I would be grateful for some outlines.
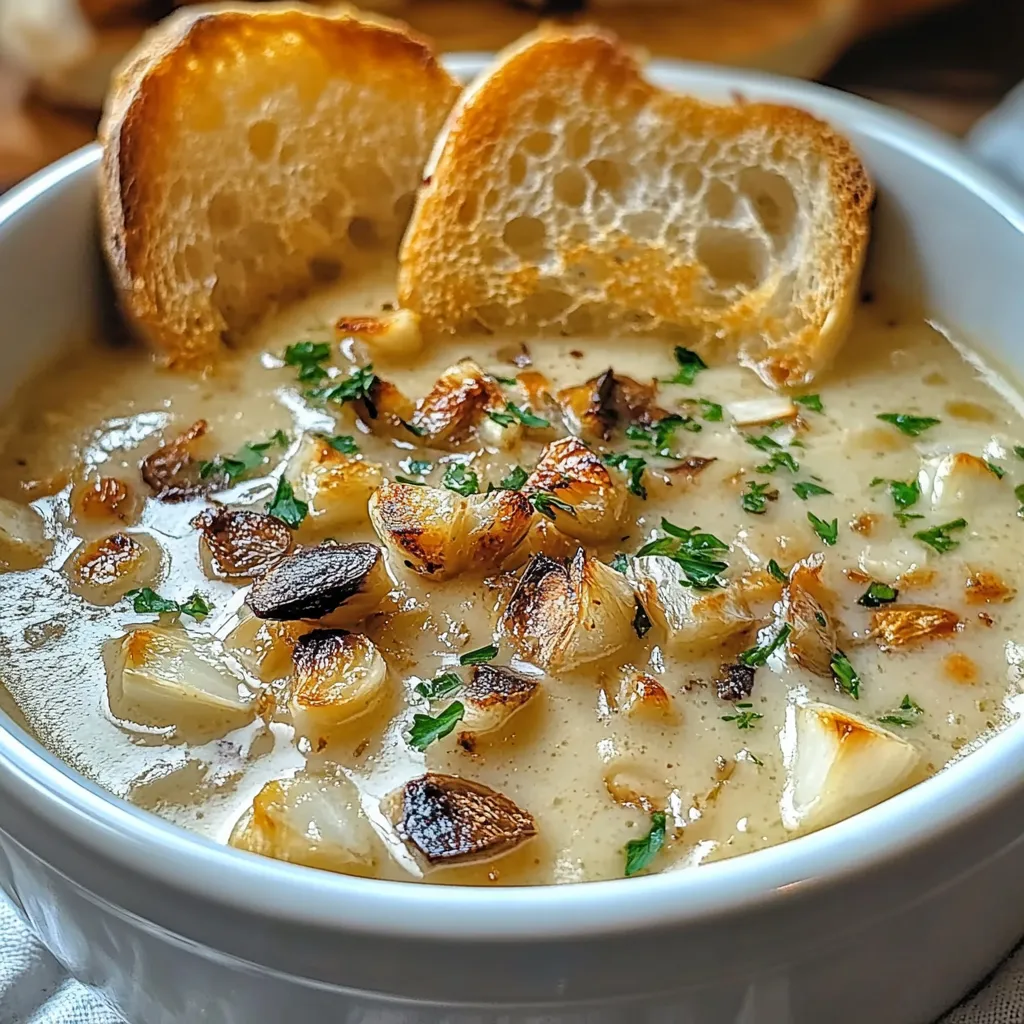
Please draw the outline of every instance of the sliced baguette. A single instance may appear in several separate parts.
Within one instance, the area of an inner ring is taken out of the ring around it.
[[[101,214],[105,250],[127,316],[156,349],[178,366],[206,366],[275,303],[298,295],[317,280],[357,270],[386,247],[397,248],[431,144],[458,92],[458,85],[439,64],[428,46],[395,23],[365,19],[351,8],[322,11],[303,5],[266,3],[183,9],[147,36],[114,82],[100,130],[104,148]]]
[[[663,332],[712,361],[739,359],[775,387],[806,384],[829,362],[848,330],[867,242],[873,187],[849,143],[811,115],[789,107],[739,102],[722,107],[660,90],[645,80],[634,57],[613,37],[596,29],[547,29],[527,37],[507,52],[460,98],[438,140],[400,254],[401,303],[421,314],[427,330],[454,331],[476,323],[490,330],[520,328],[578,334],[599,329]]]

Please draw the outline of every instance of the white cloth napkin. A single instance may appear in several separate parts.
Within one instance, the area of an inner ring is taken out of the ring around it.
[[[0,895],[0,1024],[124,1024],[123,1019],[91,990],[68,977],[25,925],[13,907]],[[937,1024],[1024,1024],[1024,941],[990,977]],[[965,141],[972,150],[1005,178],[1024,188],[1024,83],[994,111],[977,124]],[[148,1024],[140,1020],[130,1024]]]

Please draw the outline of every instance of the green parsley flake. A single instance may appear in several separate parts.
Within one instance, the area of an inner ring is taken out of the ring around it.
[[[792,488],[795,494],[804,501],[813,496],[826,495],[834,494],[830,490],[813,482],[806,481],[802,481],[794,484]]]
[[[859,699],[861,679],[847,657],[842,651],[837,650],[832,656],[830,665],[836,685],[841,691],[851,696],[855,699]]]
[[[1001,467],[988,460],[985,460],[985,465],[998,479],[1002,479],[1005,475],[1005,470]]]
[[[638,638],[642,638],[649,632],[652,627],[652,623],[645,609],[638,599],[635,599],[635,612],[633,620],[633,627]]]
[[[615,555],[610,563],[610,567],[623,574],[628,571],[630,562],[629,557],[625,554],[620,552]]]
[[[820,395],[816,394],[807,394],[809,395],[795,396],[793,399],[794,402],[818,413],[823,413],[823,406],[821,400]]]
[[[446,488],[463,496],[468,496],[479,493],[479,480],[477,474],[462,464],[451,464],[447,468],[442,480],[442,484]]]
[[[462,666],[483,664],[491,661],[498,655],[499,649],[498,645],[493,644],[467,652],[460,656],[459,662]]]
[[[409,745],[421,753],[432,743],[447,736],[463,718],[465,713],[464,705],[460,701],[455,701],[436,716],[415,713],[409,735]]]
[[[800,465],[789,452],[780,451],[778,452],[773,452],[769,461],[770,462],[754,467],[758,473],[771,474],[782,467],[795,474],[800,471]]]
[[[920,540],[940,553],[944,553],[959,546],[960,542],[950,536],[950,532],[965,529],[968,525],[966,520],[962,518],[924,530],[913,533],[914,538]]]
[[[500,481],[498,487],[507,490],[521,490],[528,478],[528,472],[521,466],[517,465],[511,470],[509,474]]]
[[[723,419],[723,405],[700,397],[699,402],[703,419],[709,422],[721,422]]]
[[[771,483],[758,483],[754,481],[747,481],[747,489],[741,497],[741,504],[744,510],[753,514],[764,514],[767,510],[767,502],[778,500],[778,491],[772,488]]]
[[[941,422],[939,418],[917,416],[899,413],[879,413],[876,418],[894,426],[907,436],[917,437],[922,433]]]
[[[308,341],[304,341],[287,346],[282,359],[286,365],[300,367],[325,361],[331,357],[331,347],[329,343],[324,343]]]
[[[779,582],[786,584],[788,581],[788,574],[783,570],[775,559],[770,559],[766,567],[769,574]]]
[[[371,419],[376,419],[377,411],[372,399],[372,393],[379,380],[373,371],[372,365],[352,369],[348,377],[338,383],[308,392],[308,397],[341,405],[347,402],[361,401],[365,404],[366,412]]]
[[[399,474],[394,475],[394,482],[401,484],[417,486],[426,486],[426,482],[421,479],[415,479],[405,475]]]
[[[899,593],[897,589],[888,584],[880,582],[872,582],[862,596],[858,599],[857,604],[869,608],[876,608],[882,605],[896,601]]]
[[[280,520],[293,529],[297,528],[305,518],[308,512],[308,504],[296,498],[291,484],[282,476],[278,482],[277,488],[273,497],[265,507],[268,514]]]
[[[488,410],[487,413],[488,418],[504,427],[509,426],[515,422],[515,416],[510,413],[496,410]]]
[[[635,495],[643,499],[647,499],[647,491],[642,482],[643,475],[647,465],[646,460],[641,457],[624,454],[607,454],[602,457],[605,464],[622,470],[628,474],[628,490]]]
[[[492,375],[494,380],[503,386],[508,387],[513,387],[518,386],[518,379],[496,375]]]
[[[530,495],[530,500],[536,511],[552,521],[556,520],[555,510],[560,510],[573,518],[577,517],[576,509],[572,506],[548,492],[541,491]]]
[[[429,680],[421,681],[415,688],[415,692],[429,700],[434,700],[442,698],[460,689],[463,684],[462,679],[455,672],[445,672]]]
[[[838,523],[837,519],[827,522],[819,518],[812,513],[808,511],[807,518],[815,532],[824,543],[829,546],[833,546],[837,543],[838,537]]]
[[[524,426],[530,428],[542,429],[550,427],[550,421],[521,408],[513,403],[507,403],[507,410]]]
[[[660,526],[667,536],[650,541],[636,553],[637,557],[649,555],[663,555],[669,557],[679,565],[684,574],[683,584],[700,589],[711,589],[724,586],[719,574],[728,568],[728,564],[714,557],[712,553],[727,551],[729,546],[713,535],[701,532],[699,527],[689,528],[678,527],[663,518]]]
[[[398,465],[412,475],[422,476],[430,472],[432,468],[432,464],[429,460],[421,459],[405,459]]]
[[[354,437],[350,435],[337,435],[325,439],[329,446],[342,453],[348,455],[353,455],[358,453],[359,449]]]
[[[662,418],[651,425],[631,424],[625,428],[625,436],[643,450],[653,451],[661,457],[675,459],[680,457],[673,453],[670,444],[673,436],[678,429],[683,429],[698,433],[703,428],[689,417],[673,414]]]
[[[141,614],[186,614],[200,622],[207,617],[212,609],[210,603],[197,591],[186,601],[181,603],[162,597],[151,588],[145,587],[129,591],[124,597],[132,601],[134,612]]]
[[[770,453],[782,449],[782,445],[768,435],[764,435],[758,436],[748,435],[745,439],[747,443],[762,451]]]
[[[774,653],[784,645],[792,631],[792,627],[787,623],[782,626],[771,640],[740,653],[737,659],[740,663],[753,668],[765,665],[770,657]]]
[[[722,721],[729,722],[735,722],[738,729],[753,729],[756,722],[764,717],[762,714],[752,711],[753,705],[749,703],[738,703],[735,706],[740,713],[722,716]]]
[[[1024,460],[1024,446],[1018,445],[1013,447],[1013,450],[1017,457]]]
[[[253,470],[262,466],[266,459],[265,453],[274,446],[287,447],[290,439],[279,429],[266,441],[245,443],[233,456],[218,456],[214,459],[200,463],[199,469],[201,479],[207,479],[216,474],[223,474],[232,485]]]
[[[630,840],[625,846],[625,877],[631,877],[648,868],[664,845],[666,834],[666,814],[662,811],[656,811],[651,814],[651,826],[647,835],[639,839]]]
[[[665,383],[676,383],[686,385],[692,385],[697,374],[703,370],[707,369],[707,365],[698,354],[682,346],[676,346],[674,350],[674,357],[679,368],[674,376],[663,381]]]
[[[912,699],[909,694],[905,694],[897,708],[879,717],[878,721],[882,724],[906,728],[916,725],[919,718],[924,712],[923,708]]]

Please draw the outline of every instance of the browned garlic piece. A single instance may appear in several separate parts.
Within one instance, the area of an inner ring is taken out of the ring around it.
[[[493,571],[520,543],[530,527],[534,511],[528,499],[520,492],[499,490],[486,494],[463,497],[447,489],[399,484],[385,484],[373,494],[369,507],[371,524],[391,555],[416,573],[438,579],[449,579],[469,569],[483,573]]]
[[[204,569],[211,578],[247,581],[263,574],[279,562],[291,549],[294,535],[282,521],[274,517],[246,510],[237,510],[218,507],[205,509],[192,519],[190,524],[201,533],[200,548]]]
[[[782,822],[787,830],[807,832],[829,825],[876,804],[905,788],[912,782],[920,760],[920,753],[913,745],[896,734],[850,712],[822,703],[810,703],[789,708],[782,740],[787,776],[780,804]]]
[[[630,718],[663,721],[673,716],[672,701],[662,684],[651,675],[630,667],[625,670],[616,695],[616,705],[618,712]]]
[[[474,667],[472,679],[459,696],[465,710],[462,722],[465,731],[475,736],[492,732],[504,727],[516,712],[520,711],[538,692],[538,683],[532,679],[505,667],[486,664]]]
[[[925,460],[920,476],[921,488],[924,494],[929,496],[932,510],[941,515],[954,517],[976,512],[999,503],[1006,488],[981,457],[962,452],[948,454],[936,459]]]
[[[7,499],[0,498],[0,571],[13,571],[39,567],[44,564],[52,548],[52,542],[47,536],[43,519],[32,507]]]
[[[379,865],[387,856],[382,843],[360,806],[359,795],[354,785],[342,775],[323,776],[300,772],[292,778],[272,781],[263,787],[233,830],[228,843],[235,848],[288,862],[335,872],[369,877],[377,874]]]
[[[64,566],[73,590],[92,604],[111,605],[122,599],[129,591],[151,585],[160,572],[162,559],[160,548],[155,540],[142,534],[131,534],[119,532],[92,542],[83,542],[71,555]]]
[[[439,867],[493,859],[509,852],[535,836],[537,832],[533,817],[507,797],[484,785],[467,779],[432,772],[411,780],[387,799],[386,803],[399,835],[427,867]]]
[[[297,735],[306,737],[317,747],[319,741],[329,739],[332,732],[372,708],[382,697],[386,689],[387,665],[375,646],[367,637],[338,630],[319,629],[301,636],[296,642],[293,655],[295,671],[290,690],[289,708]]]
[[[163,444],[143,460],[140,467],[143,478],[159,500],[171,502],[182,501],[204,492],[214,485],[215,481],[203,481],[200,475],[199,462],[195,455],[196,443],[207,434],[208,425],[205,420],[198,420],[180,434]]]
[[[251,721],[255,715],[256,705],[253,692],[227,662],[219,645],[213,639],[180,629],[143,626],[130,629],[120,642],[118,662],[111,676],[111,703],[133,718],[158,726],[191,727],[219,726],[224,732]]]
[[[584,543],[596,543],[611,538],[620,530],[619,523],[626,504],[625,489],[615,481],[599,457],[576,437],[565,437],[547,445],[539,461],[523,486],[523,493],[531,496],[543,494],[552,496],[569,507],[569,512],[553,503],[544,505],[545,514],[552,520],[559,531]]]
[[[313,547],[300,549],[283,558],[254,583],[245,601],[258,618],[282,621],[302,619],[330,627],[350,628],[380,609],[392,588],[381,549],[369,543],[337,544],[325,542]]]
[[[335,331],[340,338],[354,337],[365,343],[372,352],[375,359],[402,361],[416,356],[424,348],[419,315],[408,309],[400,308],[373,316],[342,317],[336,322]]]
[[[949,637],[959,632],[963,625],[955,612],[935,606],[902,604],[895,604],[876,609],[872,614],[870,635],[881,648],[906,646],[924,640]]]
[[[134,490],[128,482],[111,476],[89,478],[80,482],[74,487],[71,497],[71,507],[73,515],[80,523],[102,523],[106,521],[116,521],[129,526],[138,519],[140,503]]]
[[[623,575],[579,549],[568,565],[540,555],[530,561],[510,599],[500,623],[500,629],[514,644],[523,658],[553,672],[567,671],[614,654],[636,636],[632,624],[636,610],[633,590]]]
[[[669,415],[655,405],[656,387],[655,383],[644,384],[624,375],[617,375],[610,369],[602,374],[581,384],[565,388],[558,392],[557,399],[561,407],[563,418],[569,430],[575,434],[595,440],[608,440],[617,425],[633,422],[650,424]]]
[[[308,514],[301,527],[302,533],[328,534],[343,527],[368,522],[368,499],[383,480],[383,467],[358,455],[347,455],[335,449],[322,437],[306,435],[285,468],[284,477],[292,484],[295,496],[308,504]]]
[[[787,641],[787,651],[798,665],[824,678],[832,678],[831,661],[838,648],[837,632],[832,611],[834,597],[821,581],[821,575],[824,565],[824,555],[817,553],[795,564],[790,572],[783,599],[783,619],[791,628]]]
[[[627,574],[634,585],[640,601],[652,621],[662,630],[667,644],[672,647],[685,647],[700,650],[715,646],[730,637],[749,628],[755,621],[748,605],[742,586],[736,582],[712,591],[700,590],[684,584],[682,570],[676,562],[664,555],[649,555],[632,559]]]
[[[302,621],[280,622],[262,619],[250,614],[237,624],[224,639],[225,650],[262,682],[268,683],[290,674],[293,668],[293,652],[298,639],[316,627]]]

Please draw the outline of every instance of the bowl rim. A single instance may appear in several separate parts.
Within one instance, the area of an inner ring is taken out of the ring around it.
[[[382,937],[450,941],[452,920],[459,920],[461,941],[537,941],[613,935],[658,926],[692,924],[837,883],[927,843],[984,813],[1022,785],[1018,765],[1024,750],[1024,723],[1013,723],[957,764],[899,795],[827,829],[762,850],[698,867],[636,878],[577,884],[496,888],[419,884],[330,874],[245,853],[190,832],[113,796],[65,764],[0,712],[0,785],[51,827],[107,861],[169,889],[280,922]],[[792,103],[896,149],[949,178],[981,200],[1024,235],[1024,197],[973,160],[955,140],[913,118],[826,87],[769,74],[658,59],[648,65],[648,75],[661,85],[717,98],[746,90],[759,99]],[[25,212],[77,177],[96,173],[101,152],[95,142],[53,164],[0,198],[0,235]],[[469,78],[490,60],[490,54],[450,54],[444,62],[458,77]]]

